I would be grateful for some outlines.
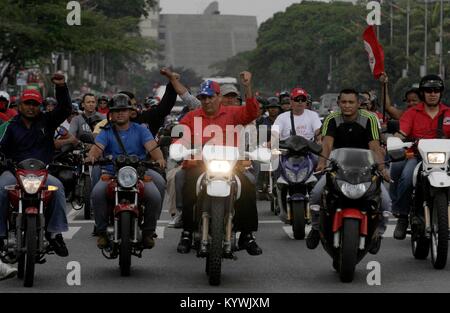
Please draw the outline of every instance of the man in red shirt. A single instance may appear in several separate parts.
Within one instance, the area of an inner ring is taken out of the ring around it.
[[[246,90],[246,106],[224,106],[218,83],[211,81],[206,81],[202,84],[197,98],[201,101],[201,107],[188,113],[179,123],[185,126],[184,141],[191,139],[191,143],[203,145],[212,141],[217,144],[226,144],[226,135],[221,136],[214,133],[206,135],[204,131],[208,126],[221,130],[222,135],[226,133],[226,126],[247,125],[257,118],[259,106],[253,94],[251,86],[251,72],[241,72],[241,81]],[[240,249],[246,249],[250,255],[258,255],[262,253],[261,249],[256,243],[253,234],[258,228],[258,219],[256,202],[255,178],[250,172],[237,170],[236,174],[242,182],[241,197],[235,203],[235,214],[233,223],[236,231],[241,231],[238,244]],[[178,253],[189,253],[192,243],[192,233],[195,229],[195,224],[193,220],[193,207],[197,200],[196,191],[196,182],[204,170],[198,163],[192,167],[185,167],[185,174],[186,180],[183,187],[183,208],[182,216],[184,229],[177,249]],[[237,139],[237,135],[233,134],[233,138],[228,139]],[[234,141],[234,146],[238,145],[239,141]]]
[[[14,110],[9,108],[10,101],[10,97],[8,93],[4,91],[0,91],[0,120],[4,122],[8,121],[9,120],[13,117],[17,115],[17,111]]]
[[[444,88],[444,84],[441,78],[436,75],[427,75],[420,80],[419,91],[422,102],[406,111],[400,118],[400,137],[411,140],[441,138],[450,138],[450,108],[441,102]],[[402,240],[406,238],[406,232],[408,225],[408,216],[410,209],[410,203],[413,186],[413,176],[414,170],[419,161],[415,158],[392,164],[391,171],[391,177],[394,182],[390,186],[390,192],[392,203],[392,211],[398,218],[397,225],[394,232],[394,239]],[[443,125],[440,131],[438,126],[440,117],[443,121]]]

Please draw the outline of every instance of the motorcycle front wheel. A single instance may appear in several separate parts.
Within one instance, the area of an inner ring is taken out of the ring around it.
[[[448,238],[449,234],[448,227],[449,227],[448,220],[448,202],[446,193],[442,192],[438,192],[435,196],[433,201],[433,205],[431,217],[431,260],[432,264],[435,269],[442,269],[446,266],[448,250]]]
[[[210,213],[211,219],[210,231],[211,237],[211,241],[209,249],[209,254],[207,260],[208,271],[209,277],[209,284],[215,286],[220,285],[221,279],[221,266],[223,254],[224,223],[224,215],[226,202],[226,198],[214,198],[211,202],[211,209]]]
[[[360,237],[360,228],[359,221],[355,219],[350,219],[346,218],[343,221],[341,232],[340,262],[340,267],[339,271],[341,282],[352,282],[354,278],[355,269],[357,262],[358,249],[359,245]]]

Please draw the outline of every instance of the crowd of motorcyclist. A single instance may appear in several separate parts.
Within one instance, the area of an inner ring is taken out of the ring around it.
[[[97,97],[89,93],[84,94],[80,103],[72,103],[63,74],[55,74],[52,81],[55,85],[55,98],[43,98],[38,90],[26,90],[18,97],[17,105],[13,110],[10,95],[0,90],[0,117],[1,121],[0,148],[4,158],[16,163],[32,158],[51,165],[55,153],[65,146],[76,147],[87,133],[94,139],[84,162],[91,165],[91,201],[94,214],[98,247],[102,249],[108,246],[106,188],[108,180],[116,174],[113,167],[95,165],[96,161],[107,155],[137,155],[141,160],[148,159],[156,161],[160,168],[150,169],[145,173],[149,178],[144,187],[145,222],[141,225],[143,248],[150,249],[155,246],[155,227],[164,206],[173,216],[170,226],[183,227],[177,251],[185,254],[191,250],[193,230],[197,227],[191,213],[197,199],[195,190],[197,179],[205,170],[197,161],[178,162],[166,171],[167,157],[158,145],[158,138],[166,128],[178,123],[190,130],[192,142],[200,135],[202,144],[208,142],[213,136],[205,136],[204,129],[211,125],[217,125],[224,131],[227,125],[256,125],[258,130],[267,131],[267,140],[256,144],[271,147],[275,140],[284,141],[292,136],[301,136],[322,145],[322,157],[316,158],[316,171],[321,173],[327,166],[327,160],[336,148],[358,148],[371,150],[383,178],[390,183],[389,192],[382,184],[381,193],[381,210],[393,213],[398,219],[393,238],[404,239],[406,235],[412,188],[412,175],[418,160],[415,158],[391,165],[390,171],[384,164],[383,134],[381,130],[389,118],[400,122],[398,137],[418,139],[438,137],[439,117],[444,116],[442,130],[444,135],[450,135],[450,109],[441,102],[444,86],[439,76],[429,75],[422,78],[419,88],[409,90],[405,95],[406,111],[401,110],[392,104],[388,93],[385,74],[380,79],[383,99],[385,92],[387,118],[380,113],[373,94],[344,88],[338,98],[339,111],[332,112],[322,120],[312,107],[312,97],[305,89],[297,87],[268,98],[256,96],[252,88],[252,75],[248,72],[241,73],[242,95],[235,85],[220,85],[213,81],[203,81],[197,94],[193,96],[182,83],[179,74],[163,68],[160,73],[169,80],[162,100],[149,96],[141,106],[131,92],[123,91],[110,98],[106,96]],[[254,235],[258,228],[257,195],[263,183],[262,172],[257,164],[248,164],[236,173],[242,185],[242,195],[235,204],[234,230],[241,232],[237,248],[245,250],[251,255],[259,255],[263,252]],[[57,177],[49,175],[47,183],[59,187],[50,206],[45,236],[54,252],[63,258],[69,254],[61,233],[68,231],[65,187]],[[314,249],[320,241],[318,227],[321,196],[325,185],[325,175],[315,185],[311,193],[310,202],[312,217],[312,228],[306,240],[308,248]],[[0,251],[6,234],[6,215],[9,208],[8,195],[4,187],[17,183],[13,168],[4,168],[0,178]],[[168,125],[167,121],[179,95],[186,105],[179,117]],[[15,269],[5,264],[0,264],[0,279],[14,276]],[[199,134],[194,126],[194,119],[201,119],[203,128]],[[274,181],[278,180],[279,170],[273,170]]]

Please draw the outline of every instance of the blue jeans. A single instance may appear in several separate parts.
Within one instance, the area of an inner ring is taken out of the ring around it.
[[[407,216],[410,211],[413,187],[413,180],[414,170],[419,161],[415,158],[403,161],[394,163],[391,164],[390,176],[394,183],[391,183],[389,190],[390,195],[392,200],[392,210],[393,214]]]
[[[53,176],[49,175],[45,186],[52,185],[58,187],[58,190],[55,192],[48,209],[51,211],[47,226],[47,231],[51,233],[59,233],[68,231],[68,224],[65,210],[66,204],[65,192],[62,184],[58,179]],[[8,193],[5,189],[5,186],[17,184],[15,176],[9,171],[5,171],[0,177],[0,236],[6,236],[6,227],[8,208],[9,208]]]
[[[144,214],[144,223],[142,226],[142,230],[151,231],[155,231],[157,222],[161,213],[162,203],[161,194],[154,181],[144,183],[144,192],[143,203],[145,207]],[[98,232],[105,232],[108,225],[109,214],[108,209],[108,201],[106,193],[106,189],[109,182],[100,180],[95,186],[91,195],[91,199],[94,209],[95,222]],[[151,176],[160,175],[155,172]],[[146,174],[150,176],[148,170]]]

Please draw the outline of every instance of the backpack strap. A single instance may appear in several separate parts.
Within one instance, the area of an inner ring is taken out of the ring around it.
[[[121,149],[124,154],[124,155],[128,156],[128,154],[121,139],[120,135],[119,135],[115,124],[112,124],[111,128],[112,128],[113,133]]]
[[[445,139],[446,137],[443,130],[443,123],[445,116],[445,112],[443,112],[439,117],[438,121],[437,136],[438,139]]]
[[[294,116],[292,111],[290,112],[291,128],[291,136],[295,136],[297,135],[296,133],[294,120]]]

